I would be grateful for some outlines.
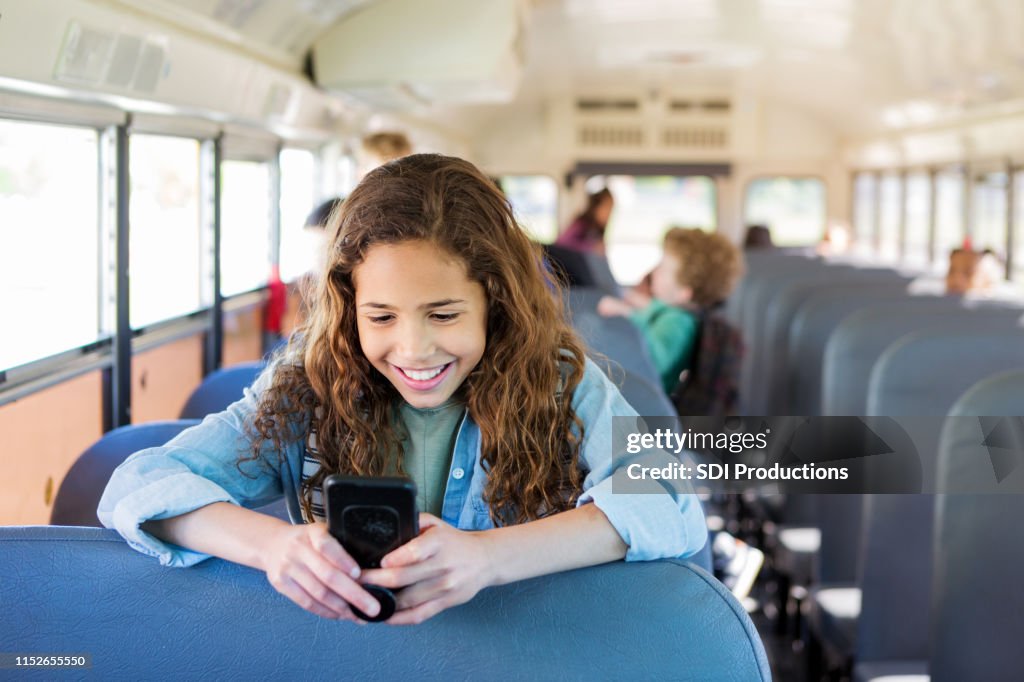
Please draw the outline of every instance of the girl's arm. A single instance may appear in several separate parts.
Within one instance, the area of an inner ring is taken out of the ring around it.
[[[294,526],[282,520],[223,502],[217,502],[172,518],[146,521],[142,529],[167,542],[264,571],[273,587],[303,608],[323,617],[358,621],[349,608],[350,602],[372,617],[379,609],[379,604],[355,580],[361,574],[358,566],[321,523]]]
[[[623,559],[628,548],[605,515],[592,503],[526,524],[474,532],[457,530],[430,514],[421,514],[421,536],[384,557],[381,568],[363,572],[362,581],[394,588],[404,587],[398,598],[399,611],[387,622],[394,624],[415,624],[427,619],[445,609],[468,601],[482,589],[542,575]]]

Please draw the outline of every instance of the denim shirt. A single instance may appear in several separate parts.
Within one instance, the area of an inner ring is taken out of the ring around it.
[[[269,384],[273,368],[266,370],[243,398],[222,412],[207,416],[200,424],[182,432],[164,446],[142,450],[132,455],[114,471],[98,506],[98,517],[105,527],[115,528],[135,550],[158,558],[164,566],[190,566],[210,556],[164,542],[139,528],[146,521],[174,517],[216,502],[226,502],[250,508],[263,506],[284,497],[292,522],[301,523],[299,495],[305,437],[300,432],[286,447],[279,465],[266,463],[277,459],[271,442],[264,443],[265,460],[249,461],[237,467],[239,456],[251,450],[244,426],[256,408],[259,395]],[[686,493],[640,494],[613,493],[611,473],[626,464],[625,452],[612,453],[612,416],[638,416],[616,388],[594,363],[587,359],[584,376],[573,395],[572,406],[585,428],[579,463],[586,474],[577,506],[593,502],[605,515],[628,547],[626,561],[637,561],[690,556],[702,548],[708,535],[701,506],[695,495]],[[463,531],[494,528],[483,495],[487,475],[481,464],[480,429],[467,414],[459,427],[443,500],[442,519]]]

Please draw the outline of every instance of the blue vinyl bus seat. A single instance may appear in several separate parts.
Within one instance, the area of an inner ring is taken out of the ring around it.
[[[184,419],[123,426],[104,434],[98,441],[83,452],[74,463],[63,480],[55,498],[50,521],[52,525],[101,527],[96,514],[97,505],[114,469],[136,451],[165,444],[183,430],[198,423],[198,419]]]
[[[661,380],[647,347],[646,342],[639,329],[628,319],[621,317],[603,317],[594,311],[578,310],[573,312],[571,320],[574,328],[583,339],[596,363],[605,370],[614,383],[622,381],[623,371],[631,373],[648,380],[660,386]]]
[[[1020,645],[1020,633],[1024,631],[1024,590],[1020,590],[1020,574],[1024,559],[1024,545],[1020,541],[1020,519],[1024,517],[1024,495],[992,492],[976,494],[948,493],[935,497],[934,574],[931,605],[931,646],[928,666],[932,682],[951,682],[957,680],[1001,680],[1017,676],[1024,667],[1024,649]],[[998,482],[994,469],[976,465],[980,461],[989,461],[996,450],[1019,458],[1024,446],[1024,369],[996,374],[970,387],[951,408],[940,438],[938,473],[940,490],[970,489],[975,483],[991,489],[1007,485],[1020,491],[1024,475],[1020,462]],[[1013,440],[990,446],[984,443],[993,425],[983,417],[1014,417],[1003,437]]]
[[[395,679],[440,680],[500,677],[526,679],[648,679],[768,681],[771,673],[761,640],[742,606],[709,574],[684,561],[620,562],[550,575],[484,590],[466,604],[448,610],[416,627],[364,626],[322,619],[301,609],[273,590],[260,571],[212,558],[188,569],[169,569],[129,548],[113,530],[47,527],[0,527],[0,603],[4,604],[0,638],[8,651],[86,653],[92,656],[92,675],[104,680],[185,679],[212,676],[239,679]],[[53,670],[24,671],[23,679],[54,679]]]
[[[244,389],[251,386],[266,365],[261,362],[247,362],[220,369],[207,376],[188,398],[180,414],[181,419],[201,419],[207,415],[223,411],[231,404],[242,398]]]
[[[621,393],[626,400],[641,416],[662,417],[673,417],[677,416],[675,409],[668,397],[659,384],[656,384],[648,379],[627,371],[618,386]]]
[[[1007,329],[1015,327],[1022,314],[1021,309],[999,306],[980,306],[969,308],[956,298],[916,296],[898,302],[879,304],[857,312],[845,318],[830,336],[826,344],[822,369],[822,413],[826,415],[867,415],[868,391],[872,368],[884,351],[901,337],[915,331],[929,331],[936,335],[961,328]]]
[[[807,262],[817,262],[803,253],[797,254],[779,249],[759,250],[744,250],[745,272],[730,295],[723,310],[723,315],[734,325],[741,326],[742,318],[743,301],[747,298],[756,286],[756,281],[761,274],[770,270],[777,270],[798,267]]]
[[[754,395],[748,404],[752,407],[760,406],[759,414],[782,415],[797,414],[789,403],[790,387],[795,370],[789,363],[789,342],[794,318],[804,302],[816,293],[841,289],[859,291],[864,287],[876,285],[883,282],[906,286],[910,280],[890,269],[846,268],[833,267],[817,275],[796,279],[779,286],[765,309],[761,326],[757,332],[761,352],[755,367]]]
[[[1024,368],[1024,326],[1009,329],[995,330],[976,328],[945,330],[940,335],[929,331],[911,333],[901,338],[884,352],[871,370],[867,410],[869,415],[924,415],[945,416],[961,394],[980,380],[1008,369]]]
[[[924,669],[929,650],[929,609],[932,573],[932,548],[935,495],[872,494],[865,496],[863,565],[860,586],[860,608],[853,653],[858,679],[868,679],[885,674],[895,675],[905,671],[918,672]]]
[[[887,282],[828,288],[813,293],[802,303],[794,316],[789,330],[787,366],[789,392],[787,405],[791,414],[813,416],[821,415],[821,380],[825,346],[830,335],[846,317],[855,312],[878,303],[907,298],[907,286],[901,279]]]

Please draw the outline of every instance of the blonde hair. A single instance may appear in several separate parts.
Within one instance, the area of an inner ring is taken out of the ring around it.
[[[413,151],[411,143],[405,134],[400,132],[379,132],[364,137],[362,141],[363,150],[379,159],[383,163],[410,155]]]
[[[680,266],[677,276],[678,283],[693,290],[693,303],[702,308],[712,307],[724,301],[732,291],[744,270],[743,256],[737,247],[721,234],[706,232],[702,230],[674,227],[667,232],[664,239],[664,250],[679,260]]]

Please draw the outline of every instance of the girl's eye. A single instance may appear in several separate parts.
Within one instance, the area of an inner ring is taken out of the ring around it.
[[[455,320],[459,315],[459,313],[440,313],[436,312],[432,314],[432,318],[436,321],[443,322],[447,322]]]
[[[393,315],[382,315],[380,316],[370,316],[368,319],[374,324],[385,324],[393,319]]]

